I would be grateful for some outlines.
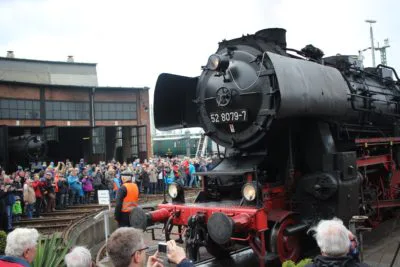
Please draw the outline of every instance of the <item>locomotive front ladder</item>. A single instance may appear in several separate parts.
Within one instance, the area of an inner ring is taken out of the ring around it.
[[[207,145],[208,140],[208,136],[201,134],[201,136],[200,136],[196,152],[196,157],[204,157]]]

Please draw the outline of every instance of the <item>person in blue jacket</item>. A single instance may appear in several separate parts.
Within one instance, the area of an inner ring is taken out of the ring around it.
[[[68,180],[69,187],[72,193],[72,197],[70,199],[70,205],[73,205],[74,203],[75,198],[81,199],[83,197],[83,193],[82,184],[79,179],[78,174],[78,169],[73,169],[70,175],[67,180]],[[77,202],[79,203],[80,201],[78,200]]]

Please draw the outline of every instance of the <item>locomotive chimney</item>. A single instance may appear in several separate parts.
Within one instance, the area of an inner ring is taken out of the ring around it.
[[[282,28],[267,28],[269,29],[264,29],[259,31],[255,33],[255,35],[264,39],[265,39],[266,42],[271,42],[277,45],[283,49],[285,50],[286,48],[286,30]]]
[[[74,57],[71,55],[69,55],[67,59],[67,62],[73,63],[74,61]]]
[[[10,58],[15,58],[14,51],[10,51],[12,50],[8,51],[7,52],[7,56],[5,57]]]

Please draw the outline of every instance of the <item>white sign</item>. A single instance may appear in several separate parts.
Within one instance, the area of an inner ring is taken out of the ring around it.
[[[109,191],[107,190],[98,190],[98,201],[99,205],[110,205],[110,198]]]

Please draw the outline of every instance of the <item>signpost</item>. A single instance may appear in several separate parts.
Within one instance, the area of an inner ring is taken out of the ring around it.
[[[97,215],[94,217],[97,221],[103,215],[104,222],[104,226],[105,240],[107,244],[109,233],[110,233],[109,224],[109,214],[111,211],[111,206],[110,195],[108,190],[99,190],[97,191],[98,197],[98,204],[101,205],[108,205],[109,209],[101,212]]]
[[[99,205],[110,205],[110,195],[108,190],[98,190],[98,201]]]

